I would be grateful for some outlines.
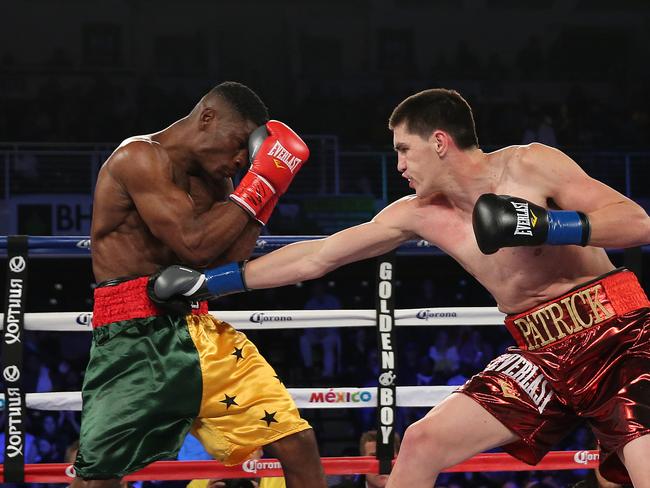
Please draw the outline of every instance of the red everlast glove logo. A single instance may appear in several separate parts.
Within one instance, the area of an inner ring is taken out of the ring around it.
[[[302,160],[292,154],[281,145],[279,141],[276,141],[270,150],[267,154],[273,158],[275,163],[278,168],[282,167],[281,162],[285,163],[293,174],[295,170],[302,162]]]

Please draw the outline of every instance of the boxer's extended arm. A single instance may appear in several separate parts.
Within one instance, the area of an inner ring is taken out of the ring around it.
[[[154,236],[171,248],[180,260],[194,266],[204,266],[211,262],[230,248],[250,221],[249,215],[233,202],[227,201],[214,203],[208,210],[198,216],[191,196],[175,183],[172,165],[165,152],[154,143],[142,141],[135,141],[119,149],[108,169],[112,177],[121,184],[134,202],[138,213]]]
[[[403,242],[414,237],[413,233],[407,229],[408,214],[403,203],[397,202],[380,213],[373,221],[349,228],[323,239],[294,243],[247,263],[232,263],[200,272],[181,266],[169,266],[150,279],[149,293],[154,301],[163,301],[179,295],[192,299],[202,299],[221,296],[246,290],[276,287],[316,278],[345,264],[380,255],[393,249]]]
[[[381,214],[371,222],[358,225],[341,231],[323,239],[293,243],[248,263],[245,274],[246,284],[251,289],[268,288],[286,285],[317,278],[343,265],[380,255],[393,249],[414,236],[394,226],[388,218],[382,218]]]

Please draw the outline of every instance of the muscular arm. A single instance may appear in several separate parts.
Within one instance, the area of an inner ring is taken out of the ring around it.
[[[569,157],[560,151],[540,144],[532,144],[524,158],[523,164],[530,178],[534,178],[542,184],[547,197],[552,199],[561,209],[582,211],[588,216],[591,228],[591,237],[588,245],[600,247],[616,247],[620,248],[644,245],[650,243],[650,219],[644,209],[634,202],[610,187],[590,177]]]
[[[258,221],[251,218],[242,231],[225,251],[218,257],[207,265],[209,269],[226,263],[242,261],[250,257],[254,249],[262,227]],[[214,200],[226,201],[228,197],[233,191],[233,185],[230,177],[218,183],[212,192],[206,192],[206,186],[196,182],[195,178],[191,178],[192,182],[191,187],[191,195],[195,205],[201,213],[209,211]]]
[[[345,264],[380,255],[393,249],[403,242],[415,236],[408,230],[406,224],[408,220],[407,205],[401,200],[386,208],[371,221],[341,231],[323,239],[294,243],[254,260],[247,264],[245,271],[246,287],[253,289],[277,287],[319,277]]]
[[[129,144],[120,150],[121,154],[111,163],[110,173],[124,188],[134,202],[139,214],[153,235],[171,249],[186,264],[197,266],[204,266],[221,256],[234,244],[251,220],[248,215],[238,206],[229,201],[213,203],[209,209],[198,215],[191,197],[174,180],[173,168],[164,151],[151,143],[139,141]]]
[[[243,230],[230,247],[218,258],[207,266],[209,267],[213,267],[227,263],[232,262],[242,261],[249,258],[254,250],[261,230],[261,227],[257,221],[251,219],[249,223],[245,226]]]

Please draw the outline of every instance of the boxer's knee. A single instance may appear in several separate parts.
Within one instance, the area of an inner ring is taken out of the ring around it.
[[[287,436],[264,447],[265,452],[279,459],[281,463],[288,488],[298,487],[303,488],[323,488],[327,486],[318,450],[316,439],[312,428]]]
[[[427,465],[432,469],[438,472],[443,469],[447,468],[453,464],[450,454],[454,448],[454,444],[445,433],[445,430],[441,428],[429,416],[413,424],[406,429],[400,451],[400,457],[404,457],[415,462],[421,459],[426,461]]]
[[[309,429],[287,436],[272,443],[263,448],[269,454],[279,459],[285,469],[295,469],[304,466],[305,460],[310,460],[317,461],[320,465],[317,441],[316,440],[313,429]]]
[[[650,485],[650,466],[647,461],[647,456],[650,449],[650,434],[646,434],[631,441],[618,451],[618,454],[626,468],[632,480],[634,486],[645,487]]]

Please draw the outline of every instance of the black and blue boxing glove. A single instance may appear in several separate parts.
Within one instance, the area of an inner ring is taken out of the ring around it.
[[[473,209],[472,221],[474,231],[479,248],[485,254],[492,254],[503,247],[550,245],[576,245],[587,246],[590,236],[590,225],[587,217],[583,212],[560,210],[548,210],[523,199],[506,195],[499,195],[488,193],[480,196]]]
[[[206,270],[202,272],[182,265],[171,265],[160,270],[149,277],[147,291],[150,299],[162,308],[174,313],[185,314],[191,311],[191,302],[216,298],[234,293],[248,291],[244,279],[243,273],[245,262],[232,263]]]

